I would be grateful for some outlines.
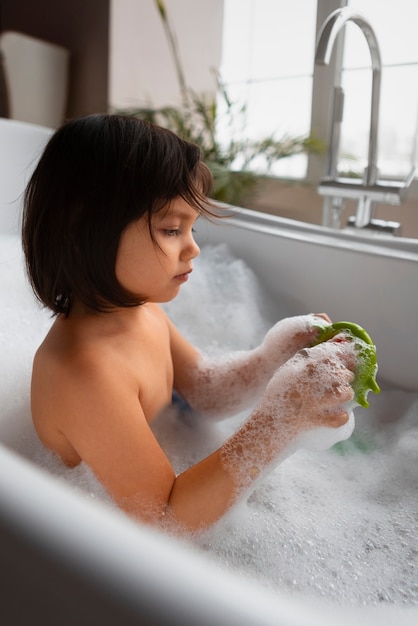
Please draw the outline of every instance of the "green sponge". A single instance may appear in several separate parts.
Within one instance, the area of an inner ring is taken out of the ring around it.
[[[354,380],[352,384],[354,392],[354,398],[357,403],[364,407],[368,407],[367,395],[369,391],[378,394],[380,390],[375,378],[377,370],[376,349],[374,344],[367,332],[357,324],[345,321],[341,321],[324,327],[319,327],[320,331],[315,341],[312,345],[316,345],[332,338],[341,332],[347,335],[354,341],[354,346],[357,353],[357,362],[354,374]]]

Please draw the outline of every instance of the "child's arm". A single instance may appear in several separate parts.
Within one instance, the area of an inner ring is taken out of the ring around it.
[[[253,487],[254,483],[274,468],[286,447],[301,433],[322,426],[338,428],[347,422],[348,414],[343,405],[353,399],[353,391],[351,385],[355,360],[352,345],[348,342],[341,344],[331,341],[314,348],[301,351],[279,368],[268,385],[262,398],[242,427],[224,443],[222,447],[198,464],[177,477],[170,496],[170,509],[176,519],[188,520],[187,524],[196,529],[211,524],[221,517],[225,511]]]
[[[218,520],[277,460],[283,450],[300,432],[320,426],[339,426],[347,421],[348,416],[342,405],[351,399],[353,394],[350,384],[353,378],[353,349],[350,342],[340,343],[330,341],[298,353],[276,371],[260,401],[242,427],[214,453],[176,477],[169,461],[150,430],[140,403],[134,381],[115,374],[114,363],[102,362],[79,367],[62,382],[60,393],[60,429],[82,460],[86,462],[121,508],[138,519],[155,524],[167,521],[190,530],[206,527]]]
[[[197,412],[219,419],[238,413],[258,400],[276,370],[299,350],[309,346],[314,342],[320,328],[331,321],[325,314],[313,315],[314,314],[282,319],[266,335],[261,345],[252,350],[233,352],[224,356],[213,358],[205,357],[189,344],[169,321],[171,345],[175,376],[174,387]]]

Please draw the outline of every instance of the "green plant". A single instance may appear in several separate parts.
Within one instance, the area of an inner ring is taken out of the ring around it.
[[[294,137],[286,136],[276,139],[272,136],[260,140],[236,139],[237,127],[244,127],[246,110],[246,105],[231,100],[222,81],[217,77],[217,97],[197,94],[187,86],[174,32],[163,0],[155,0],[156,6],[160,15],[172,56],[181,93],[181,106],[144,107],[121,111],[124,113],[148,120],[166,127],[182,137],[200,146],[204,161],[212,172],[214,180],[212,197],[223,202],[239,205],[245,195],[254,190],[260,178],[250,167],[256,159],[263,158],[269,168],[277,160],[307,151],[318,152],[323,151],[323,143],[311,136],[303,137]]]

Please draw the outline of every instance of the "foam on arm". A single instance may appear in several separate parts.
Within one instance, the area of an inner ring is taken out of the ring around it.
[[[211,417],[221,419],[238,413],[257,402],[275,371],[299,350],[310,345],[324,320],[314,314],[281,319],[273,328],[269,330],[260,346],[252,350],[233,352],[224,356],[211,358],[201,355],[184,368],[184,361],[182,361],[183,369],[187,370],[186,375],[182,376],[180,385],[177,389],[194,409]]]

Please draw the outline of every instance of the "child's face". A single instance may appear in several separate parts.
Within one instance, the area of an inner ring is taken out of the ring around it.
[[[155,242],[151,239],[148,221],[146,216],[130,224],[121,235],[116,262],[116,276],[121,285],[132,293],[152,302],[167,302],[174,298],[192,270],[192,260],[199,255],[200,250],[194,240],[192,229],[195,222],[200,214],[184,200],[180,198],[171,201],[168,209],[163,209],[153,215],[151,225]]]

